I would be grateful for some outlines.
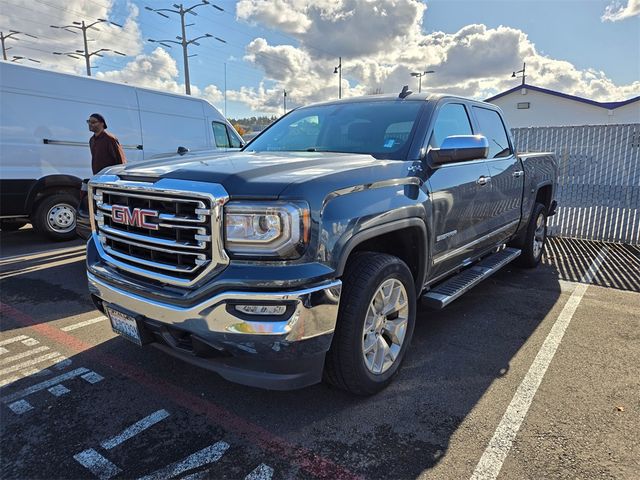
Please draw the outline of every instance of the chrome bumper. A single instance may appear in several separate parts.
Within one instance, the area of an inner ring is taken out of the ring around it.
[[[301,290],[278,292],[258,292],[228,291],[214,296],[199,304],[188,307],[181,307],[152,300],[126,291],[110,285],[91,273],[87,272],[90,293],[96,296],[107,304],[112,304],[133,313],[192,333],[205,338],[222,334],[230,335],[253,335],[264,336],[266,341],[282,341],[295,342],[334,332],[336,323],[342,282],[338,280]],[[263,304],[288,306],[285,316],[267,319],[238,313],[232,306],[236,304]]]

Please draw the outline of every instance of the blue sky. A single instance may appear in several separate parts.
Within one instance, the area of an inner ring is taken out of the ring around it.
[[[208,5],[197,9],[198,16],[189,16],[188,38],[208,33],[223,38],[227,43],[204,38],[199,47],[191,45],[190,73],[195,92],[223,109],[226,62],[227,114],[234,117],[264,113],[281,113],[282,90],[287,90],[290,106],[336,97],[338,77],[332,74],[339,55],[343,56],[343,93],[349,95],[395,91],[404,83],[416,88],[409,72],[429,67],[437,71],[424,79],[429,88],[483,98],[514,85],[509,74],[527,58],[528,81],[533,84],[599,100],[620,100],[640,94],[640,0],[430,0],[425,4],[415,0],[317,0],[306,5],[294,0],[217,0],[224,13]],[[69,51],[81,47],[78,36],[49,28],[52,23],[61,25],[75,21],[106,17],[125,26],[124,30],[103,26],[91,35],[91,48],[113,48],[127,53],[127,57],[107,56],[94,62],[98,77],[179,92],[184,90],[181,47],[160,48],[146,39],[173,39],[181,32],[177,14],[164,18],[144,8],[171,8],[171,2],[152,0],[35,0],[29,4],[18,0],[0,0],[0,30],[17,29],[39,35],[38,41],[25,38],[11,44],[14,54],[38,58],[42,67],[83,73],[83,61],[51,55],[53,49]],[[615,13],[613,21],[602,21],[606,10]]]

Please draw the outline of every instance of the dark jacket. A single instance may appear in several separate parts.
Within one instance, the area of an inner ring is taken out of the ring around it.
[[[94,175],[106,167],[126,163],[126,158],[123,150],[117,138],[105,130],[98,137],[94,134],[90,139],[89,144],[92,156],[92,171]]]

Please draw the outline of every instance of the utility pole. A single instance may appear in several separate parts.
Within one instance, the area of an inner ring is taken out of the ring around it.
[[[197,46],[201,45],[196,41],[203,38],[213,38],[222,43],[228,43],[224,40],[207,33],[204,35],[188,40],[186,36],[186,27],[194,24],[185,24],[185,15],[188,13],[197,17],[197,13],[194,10],[199,7],[209,5],[220,11],[224,11],[223,8],[211,3],[207,0],[202,0],[202,2],[191,6],[185,9],[183,4],[173,4],[174,9],[156,9],[146,6],[145,9],[156,13],[166,18],[170,17],[162,12],[174,13],[180,15],[181,27],[181,35],[175,38],[179,41],[173,40],[160,40],[148,39],[149,42],[158,43],[171,49],[170,43],[181,45],[183,53],[184,72],[185,84],[185,91],[187,95],[191,94],[189,67],[188,58],[188,46],[192,44]]]
[[[283,90],[283,104],[284,114],[288,113],[287,112],[286,103],[287,94],[286,90]]]
[[[523,63],[523,67],[522,69],[518,71],[514,71],[512,74],[512,78],[516,78],[517,76],[517,74],[522,73],[522,86],[526,85],[525,84],[526,72],[526,63]]]
[[[341,57],[339,57],[339,64],[338,66],[334,68],[334,74],[339,74],[339,99],[341,99],[342,88],[341,88],[342,66]]]
[[[27,33],[11,30],[10,29],[9,34],[5,35],[4,32],[0,32],[0,41],[2,49],[3,59],[8,60],[6,52],[12,48],[10,47],[6,48],[5,44],[5,40],[20,34],[33,38],[39,38],[35,36]],[[17,37],[15,40],[19,40]]]
[[[436,72],[433,70],[425,70],[427,71],[419,72],[413,72],[412,71],[411,76],[420,78],[419,79],[419,93],[421,93],[421,89],[422,77],[427,74]]]
[[[85,60],[87,76],[91,76],[91,67],[90,60],[92,56],[102,57],[102,52],[111,52],[122,56],[126,56],[126,54],[110,49],[103,48],[89,53],[88,44],[87,31],[92,28],[97,24],[106,23],[122,28],[122,25],[103,19],[99,19],[91,24],[86,25],[84,20],[82,21],[75,21],[70,25],[58,26],[54,25],[50,25],[51,28],[64,30],[74,34],[78,33],[71,29],[81,30],[83,35],[83,50],[76,50],[73,52],[53,52],[54,55],[65,55],[77,59],[83,56]],[[96,28],[93,28],[97,31],[100,31]]]
[[[224,66],[224,113],[226,119],[227,117],[227,69],[227,65],[225,61]]]

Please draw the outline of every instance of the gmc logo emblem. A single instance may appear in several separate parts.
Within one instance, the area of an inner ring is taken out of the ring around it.
[[[158,217],[159,215],[158,211],[136,208],[130,210],[127,206],[117,205],[112,205],[111,213],[113,222],[152,230],[157,230],[160,228],[157,224],[148,222],[146,219],[150,217]]]

